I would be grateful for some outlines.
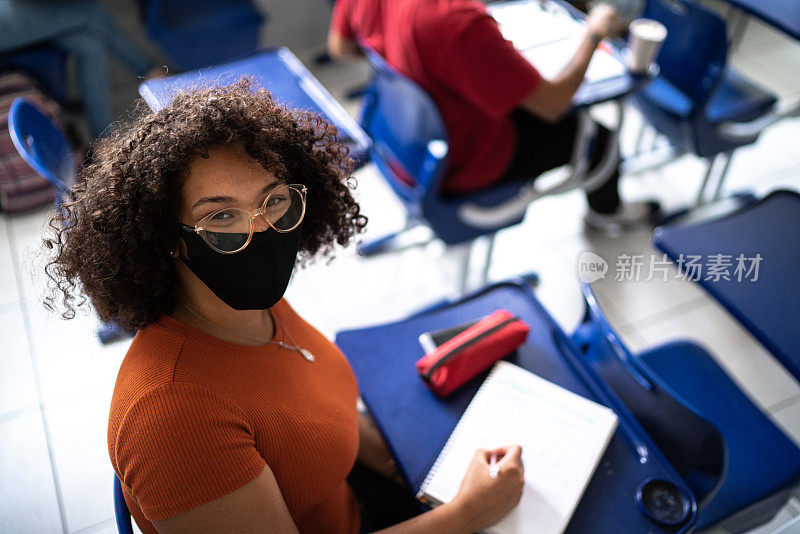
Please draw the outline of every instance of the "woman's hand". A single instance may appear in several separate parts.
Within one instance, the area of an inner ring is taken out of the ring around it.
[[[586,19],[587,28],[590,33],[601,39],[611,37],[617,33],[622,25],[621,20],[616,10],[607,4],[598,4],[590,11]]]
[[[521,458],[521,448],[516,445],[488,451],[480,449],[475,453],[462,482],[458,493],[450,505],[458,508],[459,512],[466,518],[472,532],[480,531],[498,522],[517,506],[521,498],[524,482],[524,469]],[[490,475],[491,455],[496,454],[497,464],[497,475],[494,479]]]

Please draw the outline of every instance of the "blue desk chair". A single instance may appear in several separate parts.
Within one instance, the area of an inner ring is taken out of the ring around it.
[[[608,322],[588,286],[583,284],[587,307],[583,322],[571,337],[584,357],[630,410],[694,493],[699,508],[698,530],[720,523],[729,532],[744,532],[770,520],[789,498],[792,488],[800,482],[800,449],[749,400],[703,348],[691,342],[671,342],[633,355]]]
[[[10,134],[17,151],[30,167],[47,180],[56,188],[56,194],[54,199],[56,212],[60,211],[65,198],[69,198],[69,190],[73,183],[77,163],[72,148],[63,132],[57,127],[55,123],[31,102],[24,98],[16,98],[9,111],[8,124]]]
[[[76,165],[75,155],[64,133],[32,103],[24,98],[16,98],[9,111],[8,123],[11,139],[20,155],[32,169],[50,182],[56,189],[54,201],[56,213],[60,212],[65,200],[69,200],[71,187],[74,180]],[[129,337],[133,334],[113,323],[105,323],[98,328],[97,335],[104,344],[125,337]]]
[[[365,93],[361,119],[361,126],[373,140],[369,156],[406,208],[407,216],[406,229],[358,247],[360,255],[370,255],[396,248],[406,230],[422,225],[429,227],[435,236],[448,245],[466,243],[485,235],[492,236],[484,270],[484,282],[490,264],[494,234],[499,230],[522,222],[530,202],[539,197],[580,187],[590,190],[603,182],[613,170],[618,160],[615,141],[608,144],[612,148],[595,171],[588,173],[588,148],[596,128],[586,112],[579,112],[581,134],[576,142],[572,163],[573,171],[567,179],[545,190],[539,190],[524,182],[501,184],[480,192],[449,199],[440,193],[448,156],[448,136],[444,122],[436,105],[423,89],[392,67],[376,51],[365,49],[365,54],[374,72],[373,78]]]
[[[257,48],[260,30],[265,21],[249,0],[140,0],[143,10],[145,25],[149,34],[161,47],[175,67],[182,71],[220,63],[252,52]]]
[[[336,333],[335,342],[347,357],[358,380],[363,401],[376,422],[413,494],[418,491],[438,455],[487,373],[483,372],[444,400],[439,398],[420,380],[413,363],[425,353],[418,341],[420,333],[449,327],[484,316],[497,309],[506,309],[529,325],[531,329],[526,342],[505,359],[574,392],[612,408],[619,417],[619,425],[564,534],[600,534],[683,533],[691,531],[696,519],[696,503],[690,489],[620,399],[580,355],[577,348],[536,298],[530,287],[520,279],[488,285],[452,301],[443,301],[403,320]],[[637,501],[636,495],[645,483],[654,479],[670,481],[685,501],[686,518],[682,521],[668,524],[655,521]]]
[[[370,140],[358,124],[287,47],[259,51],[246,57],[218,65],[161,78],[147,80],[140,85],[139,92],[152,110],[157,111],[169,105],[177,92],[198,87],[227,85],[235,82],[243,76],[251,77],[255,83],[254,88],[267,88],[278,103],[287,106],[318,114],[337,127],[337,140],[347,146],[356,166],[364,165],[368,155]]]
[[[732,155],[736,148],[755,142],[763,128],[781,117],[775,112],[776,96],[754,84],[726,64],[728,47],[725,23],[718,15],[696,3],[683,0],[648,0],[644,16],[661,22],[667,27],[668,34],[657,59],[661,74],[634,97],[634,102],[645,118],[657,131],[667,137],[677,151],[694,153],[708,162],[707,171],[697,196],[697,204],[702,203],[716,160],[722,156],[725,161],[723,169],[719,174],[713,198],[720,196]]]
[[[133,534],[131,516],[123,495],[120,481],[116,474],[114,476],[114,503],[116,524],[119,534]]]
[[[655,246],[664,252],[685,271],[691,269],[686,265],[693,256],[700,260],[697,272],[690,276],[734,316],[796,379],[800,380],[800,329],[797,324],[800,317],[800,278],[796,275],[800,253],[800,195],[795,191],[777,190],[761,199],[736,203],[729,199],[709,204],[680,218],[664,222],[654,231],[653,240]],[[731,267],[721,276],[712,275],[710,264],[714,256],[728,259]]]

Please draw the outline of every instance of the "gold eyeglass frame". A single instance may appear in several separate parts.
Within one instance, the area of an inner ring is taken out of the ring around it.
[[[216,210],[200,219],[194,226],[184,224],[180,224],[181,228],[187,231],[192,231],[198,234],[208,246],[218,253],[225,254],[234,254],[240,252],[246,248],[252,239],[254,232],[254,223],[255,217],[261,215],[271,228],[280,233],[287,233],[292,231],[298,227],[302,222],[305,216],[306,208],[307,186],[300,184],[286,184],[276,188],[267,195],[259,208],[253,211],[242,208],[235,208],[243,211],[249,215],[249,235],[246,241],[241,247],[234,251],[221,251],[210,243],[206,237],[204,225],[213,217],[221,212],[231,209],[230,207]],[[302,201],[302,210],[298,222],[291,228],[283,230],[277,228],[269,221],[264,210],[269,199],[275,194],[286,189],[294,189],[300,193]]]

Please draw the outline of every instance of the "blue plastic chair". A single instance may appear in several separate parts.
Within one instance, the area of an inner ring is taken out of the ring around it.
[[[131,515],[124,499],[120,479],[114,474],[114,498],[115,518],[117,527],[119,534],[133,534]]]
[[[188,70],[221,63],[252,52],[258,47],[259,33],[265,20],[249,0],[140,0],[144,13],[145,25],[149,34],[160,46],[176,69]]]
[[[364,403],[382,432],[403,476],[409,484],[412,495],[418,491],[452,431],[488,372],[481,373],[445,399],[437,398],[420,378],[413,363],[425,353],[418,340],[420,333],[449,327],[484,316],[498,309],[506,309],[530,326],[528,339],[505,359],[580,395],[611,407],[619,417],[619,425],[565,532],[569,534],[689,533],[696,519],[697,507],[692,492],[628,409],[594,370],[581,357],[573,343],[538,300],[525,281],[516,279],[488,285],[455,299],[436,303],[409,317],[394,322],[338,332],[334,340],[347,357],[358,379]],[[644,484],[654,479],[672,482],[685,503],[686,518],[670,524],[655,521],[635,497]]]
[[[23,159],[39,174],[55,186],[56,192],[54,200],[56,213],[60,213],[64,201],[69,199],[71,187],[73,183],[76,169],[76,159],[72,148],[63,132],[40,110],[30,101],[21,97],[14,100],[9,111],[8,126],[12,142]],[[106,343],[133,335],[134,334],[113,323],[104,323],[98,328],[97,335],[102,342]]]
[[[692,490],[698,503],[699,515],[696,527],[699,531],[721,521],[729,532],[743,532],[769,521],[789,498],[792,488],[800,482],[800,449],[747,398],[704,349],[693,343],[682,341],[668,343],[633,355],[605,318],[588,285],[583,284],[587,307],[583,322],[571,337],[586,359],[631,411]]]
[[[361,126],[373,140],[369,156],[404,205],[407,215],[406,228],[402,231],[359,246],[359,254],[370,255],[394,248],[408,229],[422,225],[429,227],[435,236],[448,245],[467,243],[481,236],[492,236],[484,270],[484,282],[490,262],[494,235],[499,230],[522,222],[530,202],[536,198],[580,187],[591,189],[605,180],[616,165],[618,156],[616,150],[610,150],[596,170],[588,173],[588,147],[594,132],[594,124],[585,112],[580,112],[581,132],[573,158],[573,171],[570,177],[547,190],[536,190],[525,182],[501,184],[473,194],[451,198],[441,195],[440,188],[447,164],[448,150],[448,136],[444,122],[435,103],[423,89],[392,67],[373,50],[363,49],[373,71],[373,78],[365,93],[361,119]],[[608,143],[615,148],[617,143]],[[534,280],[534,275],[525,275]]]
[[[28,100],[24,98],[16,98],[9,111],[8,124],[11,139],[22,158],[39,174],[46,179],[56,188],[55,203],[56,212],[60,211],[64,199],[68,197],[70,188],[73,183],[76,167],[76,162],[73,150],[66,137],[53,121]]]
[[[775,112],[776,96],[754,84],[726,64],[728,46],[725,23],[717,14],[702,6],[682,0],[648,0],[644,16],[661,22],[667,27],[668,34],[657,59],[661,74],[634,97],[634,102],[645,118],[657,131],[667,137],[677,152],[691,152],[708,161],[708,168],[697,197],[697,204],[702,203],[716,160],[722,154],[726,160],[718,179],[713,198],[719,198],[733,152],[736,148],[756,142],[762,129],[780,117]]]
[[[730,199],[708,204],[699,210],[695,209],[686,215],[662,222],[654,231],[653,244],[685,271],[691,270],[686,263],[693,256],[702,260],[692,278],[733,315],[796,379],[800,380],[800,329],[797,324],[800,313],[800,279],[797,275],[797,267],[800,256],[800,195],[797,191],[777,190],[760,199],[743,197],[737,202]],[[719,277],[712,275],[710,264],[712,257],[729,258],[731,266],[728,272]],[[757,269],[747,275],[742,271],[737,272],[742,266],[751,268],[756,257],[764,260],[758,260]]]

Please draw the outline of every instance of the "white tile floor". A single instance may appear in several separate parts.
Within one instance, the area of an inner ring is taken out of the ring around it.
[[[66,322],[40,304],[45,290],[41,236],[50,211],[43,210],[16,216],[0,216],[0,440],[0,532],[113,532],[112,473],[106,450],[106,420],[114,377],[129,342],[102,346],[94,336],[96,321],[88,312]],[[684,281],[616,282],[610,277],[597,284],[597,292],[613,323],[635,350],[671,339],[692,338],[704,343],[747,394],[800,445],[800,386],[722,309],[693,284]],[[337,330],[399,318],[429,302],[456,294],[462,249],[447,250],[437,243],[371,259],[358,258],[352,249],[340,251],[334,262],[316,264],[296,274],[287,297],[304,316],[331,337]],[[581,194],[574,193],[536,201],[523,224],[499,233],[490,278],[500,279],[525,271],[538,271],[542,281],[535,292],[567,332],[576,326],[584,309],[575,271],[577,254],[591,249],[613,263],[620,254],[654,254],[648,232],[635,232],[613,239],[582,234],[580,218],[585,208]],[[781,186],[800,190],[799,118],[775,125],[754,145],[738,151],[731,168],[729,189],[749,188],[760,195]],[[800,98],[800,46],[761,24],[751,22],[731,61],[791,102]],[[704,169],[696,158],[685,156],[660,169],[625,178],[622,184],[625,198],[657,197],[669,209],[691,202]],[[404,211],[372,166],[358,172],[358,197],[370,221],[367,239],[401,226]],[[311,67],[337,97],[364,79],[365,69],[351,65]],[[622,147],[630,147],[639,119],[630,112]],[[305,61],[314,55],[298,53]],[[357,104],[347,104],[355,112]]]

